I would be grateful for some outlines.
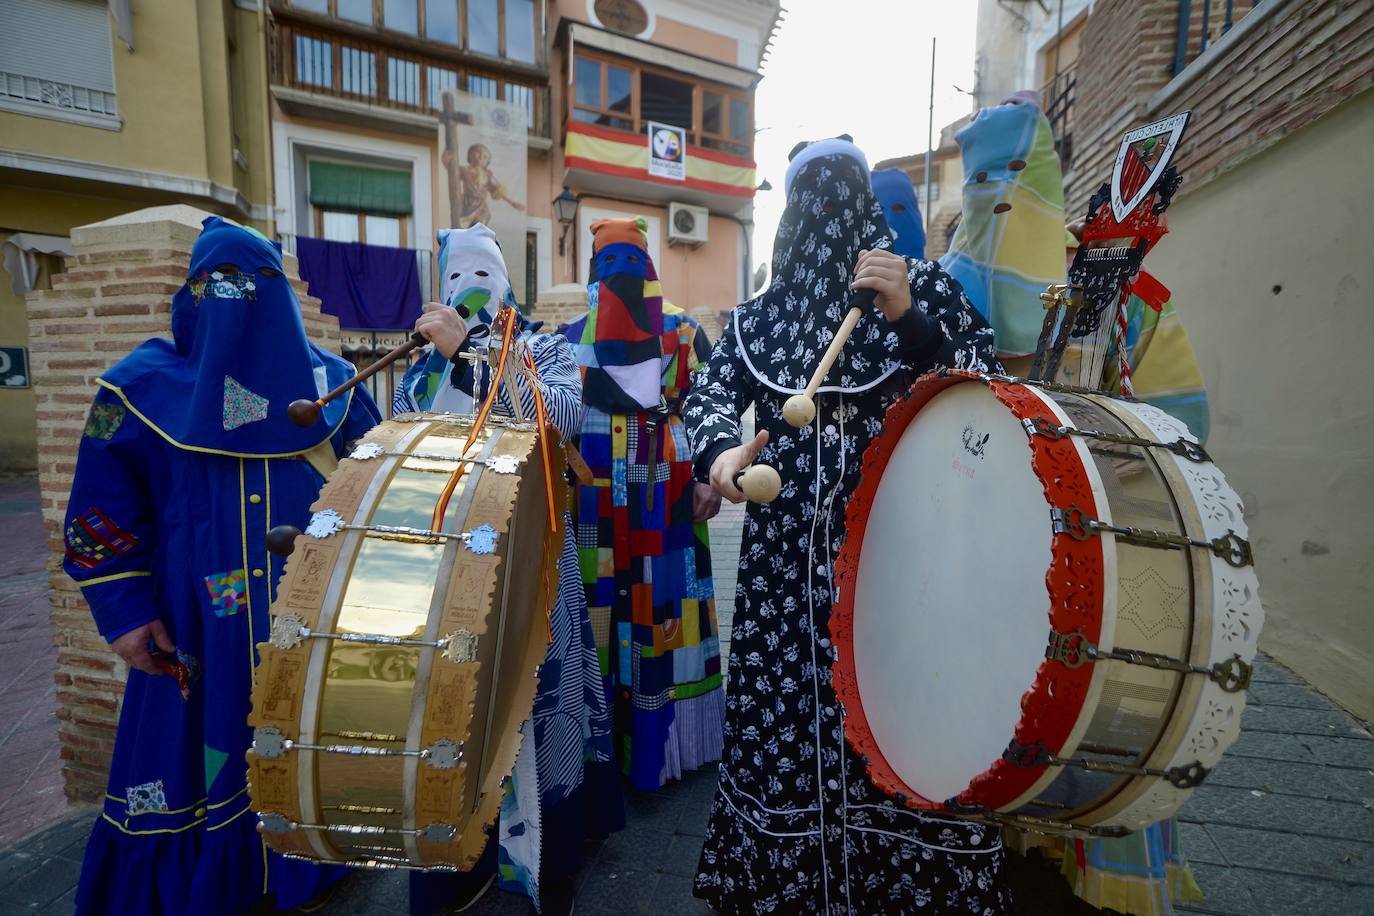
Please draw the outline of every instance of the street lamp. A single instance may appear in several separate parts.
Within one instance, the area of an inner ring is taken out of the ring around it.
[[[567,234],[575,219],[579,201],[569,190],[565,184],[562,191],[552,202],[552,207],[555,215],[562,227],[559,249],[560,258],[565,254],[565,243]]]

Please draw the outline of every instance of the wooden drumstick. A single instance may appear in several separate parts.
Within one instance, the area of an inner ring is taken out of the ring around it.
[[[350,379],[325,395],[315,400],[301,399],[291,402],[288,407],[287,414],[291,421],[300,427],[310,427],[319,421],[323,407],[329,403],[427,342],[426,338],[416,331],[407,342],[396,348],[362,370]]]
[[[742,491],[748,501],[764,504],[772,502],[780,493],[781,481],[778,472],[768,465],[753,465],[737,472],[732,481],[736,488]]]
[[[863,304],[855,304],[850,309],[829,345],[803,393],[791,397],[785,402],[782,413],[785,420],[795,428],[805,427],[815,418],[816,410],[814,399],[816,392],[832,366],[863,314],[864,308]]]

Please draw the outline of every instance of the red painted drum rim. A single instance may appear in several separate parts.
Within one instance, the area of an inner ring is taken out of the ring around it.
[[[845,714],[844,731],[849,743],[860,756],[876,786],[910,808],[951,811],[1006,808],[1027,792],[1046,773],[1046,766],[1024,766],[1005,757],[971,779],[968,788],[954,799],[925,799],[901,779],[883,755],[871,731],[859,692],[854,653],[855,593],[865,532],[877,489],[898,441],[924,406],[938,393],[959,384],[983,383],[1018,420],[1045,419],[1059,425],[1040,396],[1027,386],[961,370],[951,370],[920,377],[905,398],[893,404],[885,414],[883,431],[869,446],[862,459],[860,482],[847,503],[845,522],[846,538],[836,562],[837,594],[828,628],[837,654],[831,679]],[[1104,547],[1100,537],[1079,541],[1064,533],[1052,536],[1052,561],[1045,578],[1049,610],[1046,633],[1080,630],[1091,643],[1099,641],[1104,603]],[[1007,742],[1053,754],[1061,753],[1084,708],[1094,666],[1069,667],[1047,660],[1040,665],[1036,678],[1022,697],[1020,722]],[[1100,517],[1089,474],[1071,437],[1027,436],[1027,446],[1032,467],[1045,492],[1047,525],[1050,509],[1077,506],[1091,517]]]

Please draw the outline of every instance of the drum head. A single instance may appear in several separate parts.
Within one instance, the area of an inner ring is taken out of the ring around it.
[[[897,777],[926,799],[938,803],[956,797],[1003,755],[1021,717],[1021,698],[1034,682],[1045,652],[1050,604],[1045,579],[1051,564],[1052,529],[1044,488],[1034,473],[1026,434],[1018,419],[984,385],[965,383],[942,390],[920,409],[898,442],[879,482],[864,534],[854,591],[853,648],[858,690],[872,735]]]

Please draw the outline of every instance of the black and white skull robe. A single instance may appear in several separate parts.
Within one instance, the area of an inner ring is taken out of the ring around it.
[[[772,284],[761,296],[737,307],[710,360],[700,371],[683,408],[698,475],[703,480],[716,456],[740,441],[739,416],[753,404],[757,428],[771,435],[758,461],[775,467],[782,477],[781,495],[769,505],[749,505],[743,542],[728,668],[725,746],[717,792],[694,891],[723,913],[1003,913],[1007,906],[999,831],[971,823],[936,818],[895,805],[872,785],[861,762],[844,740],[845,718],[831,685],[832,646],[829,637],[833,566],[842,540],[846,499],[858,482],[862,453],[882,428],[884,413],[920,373],[942,367],[998,372],[990,328],[969,304],[957,283],[932,261],[911,261],[908,271],[914,309],[893,325],[872,309],[863,318],[817,396],[816,420],[803,430],[790,427],[781,416],[785,399],[802,391],[846,311],[852,269],[862,248],[891,247],[882,209],[870,190],[867,165],[858,149],[843,139],[816,142],[795,155],[788,172],[787,206],[776,236]],[[937,544],[912,544],[912,550],[939,549]]]

